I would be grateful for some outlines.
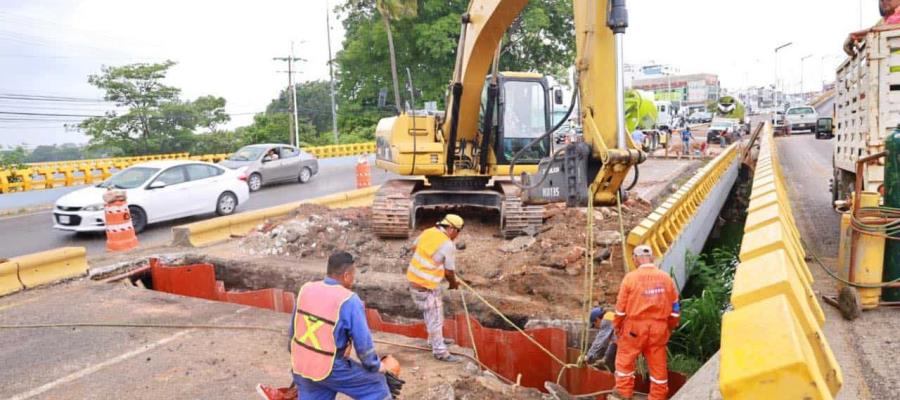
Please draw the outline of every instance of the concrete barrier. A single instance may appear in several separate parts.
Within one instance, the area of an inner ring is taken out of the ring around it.
[[[0,264],[0,296],[19,291],[25,288],[21,282],[18,275],[18,266],[16,262],[7,261]]]
[[[791,209],[773,138],[771,125],[767,124],[760,141],[760,149],[740,254],[740,263],[736,270],[731,299],[734,309],[723,316],[720,353],[719,386],[724,399],[760,399],[764,398],[832,399],[842,387],[842,373],[822,331],[825,317],[812,289],[813,277],[804,259],[805,254]]]
[[[15,257],[5,262],[0,265],[0,295],[11,293],[24,289],[86,275],[88,271],[88,265],[86,259],[86,249],[82,247],[64,247],[51,250]]]
[[[630,232],[625,245],[626,254],[630,254],[636,246],[643,244],[651,246],[659,257],[658,265],[662,269],[672,274],[680,290],[685,284],[689,274],[685,258],[688,253],[699,254],[715,224],[716,218],[737,178],[740,161],[736,144],[733,144],[718,156],[696,172],[697,173]],[[630,269],[634,269],[632,257],[626,257]]]
[[[55,187],[88,184],[107,179],[112,173],[112,168],[121,170],[135,164],[154,160],[189,159],[214,163],[229,157],[226,153],[216,154],[192,155],[188,153],[170,153],[139,156],[35,163],[27,164],[21,169],[0,169],[0,194],[4,193],[42,189]],[[375,142],[306,147],[302,149],[320,158],[341,157],[375,152]],[[35,176],[43,179],[35,180]]]
[[[371,204],[375,193],[380,186],[366,188],[334,194],[297,202],[288,203],[264,209],[249,211],[229,216],[215,218],[175,227],[172,229],[174,245],[198,247],[207,245],[229,239],[233,236],[246,234],[267,219],[286,216],[302,204],[316,204],[334,208],[341,208],[365,206]]]

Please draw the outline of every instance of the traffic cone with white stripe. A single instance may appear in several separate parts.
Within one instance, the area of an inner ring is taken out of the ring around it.
[[[115,193],[111,192],[107,192],[104,196],[107,243],[106,246],[108,252],[127,251],[136,248],[139,244],[133,227],[131,218],[124,192]]]

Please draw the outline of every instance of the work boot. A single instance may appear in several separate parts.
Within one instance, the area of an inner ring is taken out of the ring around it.
[[[258,384],[256,388],[257,393],[264,399],[271,400],[294,400],[298,398],[297,388],[293,384],[289,387],[283,388],[276,388],[266,385]]]
[[[448,353],[444,355],[434,355],[434,358],[439,361],[451,363],[458,363],[462,361],[462,358],[452,354]]]
[[[455,344],[455,340],[450,338],[444,338],[443,341],[444,345],[450,346]],[[432,347],[430,343],[428,343],[428,347],[430,348]]]

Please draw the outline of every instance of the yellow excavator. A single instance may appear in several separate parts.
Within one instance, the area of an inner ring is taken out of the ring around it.
[[[647,158],[625,132],[622,39],[628,23],[624,0],[573,0],[576,43],[575,88],[567,116],[551,127],[549,87],[543,75],[532,73],[498,71],[498,48],[504,34],[527,4],[528,0],[472,0],[461,20],[461,30],[445,112],[435,115],[411,111],[379,121],[376,131],[376,166],[409,178],[389,180],[376,193],[372,208],[372,228],[379,237],[407,238],[414,227],[417,211],[463,207],[487,208],[499,211],[502,234],[507,237],[536,233],[542,222],[542,204],[565,201],[569,206],[585,206],[592,197],[594,205],[616,204],[624,178],[631,168]],[[583,131],[583,141],[552,150],[552,133],[572,114],[575,103],[579,104],[578,118]]]

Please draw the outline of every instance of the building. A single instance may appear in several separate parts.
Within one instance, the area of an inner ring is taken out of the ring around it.
[[[653,92],[656,100],[668,100],[681,107],[687,107],[691,109],[705,108],[708,101],[715,101],[719,99],[720,83],[716,74],[701,73],[699,74],[671,75],[653,75],[635,79],[631,86],[635,89]]]

